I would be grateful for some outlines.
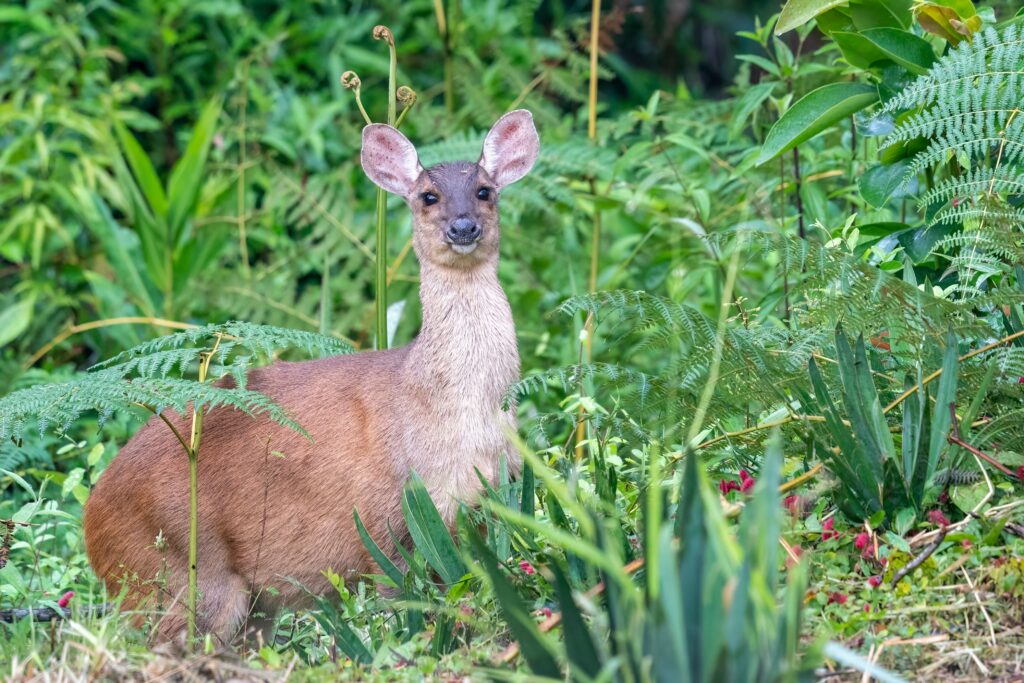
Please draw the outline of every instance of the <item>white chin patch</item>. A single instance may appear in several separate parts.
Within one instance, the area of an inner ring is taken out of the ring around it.
[[[464,255],[468,254],[472,252],[476,249],[478,244],[477,242],[472,242],[474,243],[463,245],[455,244],[451,244],[451,247],[456,253]]]

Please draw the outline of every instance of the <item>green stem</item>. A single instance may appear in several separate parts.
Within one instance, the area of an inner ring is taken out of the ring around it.
[[[375,289],[377,294],[376,309],[376,349],[387,349],[388,345],[387,330],[387,257],[386,194],[384,190],[378,189],[377,193],[376,214],[376,251],[375,264],[376,268],[375,281]]]
[[[188,571],[186,605],[187,633],[187,643],[189,648],[193,648],[196,641],[196,620],[198,588],[197,562],[198,510],[198,453],[190,452],[188,456],[189,466],[189,501],[190,509],[189,528]]]

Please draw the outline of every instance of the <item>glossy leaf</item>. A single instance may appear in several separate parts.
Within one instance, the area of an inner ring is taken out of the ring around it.
[[[767,136],[757,163],[762,164],[773,159],[855,113],[876,102],[878,95],[876,88],[865,84],[842,82],[823,86],[809,93],[794,104],[774,125]]]
[[[783,8],[775,29],[775,34],[780,35],[796,28],[806,23],[822,13],[836,7],[847,5],[847,0],[788,0]]]
[[[879,164],[872,167],[862,174],[858,180],[858,186],[862,196],[873,207],[879,208],[885,205],[890,198],[905,196],[912,193],[908,191],[911,182],[915,180],[907,177],[911,167],[911,160],[901,160],[892,164]],[[916,186],[916,182],[912,183]]]

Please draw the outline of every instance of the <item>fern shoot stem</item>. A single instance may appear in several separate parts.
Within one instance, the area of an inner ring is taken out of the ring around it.
[[[198,459],[202,433],[203,419],[203,411],[193,405],[192,425],[188,451],[189,471],[189,529],[188,570],[186,594],[186,620],[187,648],[194,648],[196,641],[196,622],[198,594]],[[201,356],[198,372],[198,382],[203,383],[207,380],[210,364],[222,339],[222,334],[217,334],[212,349]]]
[[[384,190],[378,188],[376,206],[376,254],[375,258],[376,274],[375,278],[376,304],[375,348],[382,350],[387,349],[388,345],[387,332],[387,235],[386,212],[386,195]]]
[[[592,145],[596,142],[597,90],[598,70],[597,72],[601,5],[600,0],[592,0],[589,49],[590,53],[588,99],[588,138]],[[601,212],[595,203],[593,211],[590,257],[590,268],[588,282],[588,292],[596,292],[601,230]],[[586,438],[586,426],[585,411],[581,402],[576,429],[576,446],[575,453],[577,462],[581,461],[583,454],[583,444]],[[592,358],[593,318],[589,315],[584,325],[583,355],[588,364]],[[590,185],[592,195],[596,195],[596,181],[591,178]],[[583,384],[581,379],[580,393],[582,398]]]
[[[387,324],[388,297],[387,292],[387,231],[386,194],[384,190],[377,188],[376,217],[375,289],[376,293],[375,330],[375,348],[383,350],[388,348]],[[397,88],[397,54],[392,32],[386,26],[376,26],[374,30],[374,38],[384,40],[388,43],[389,53],[387,123],[392,126],[396,126]]]

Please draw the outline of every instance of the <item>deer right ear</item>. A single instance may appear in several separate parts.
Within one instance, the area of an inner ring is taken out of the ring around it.
[[[371,124],[364,128],[362,134],[361,164],[368,177],[377,185],[387,191],[403,197],[408,197],[413,191],[416,181],[423,169],[419,162],[416,150],[412,143],[396,129],[386,124]]]

